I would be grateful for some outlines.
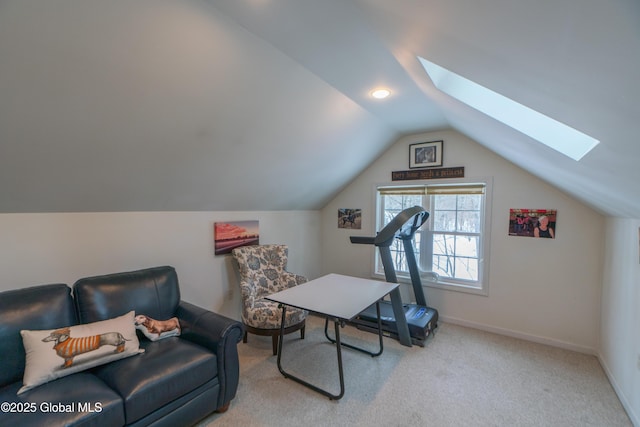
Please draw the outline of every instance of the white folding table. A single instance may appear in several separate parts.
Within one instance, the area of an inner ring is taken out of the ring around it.
[[[280,303],[282,309],[281,332],[279,338],[277,361],[278,368],[285,378],[289,378],[322,394],[336,401],[344,396],[344,382],[341,347],[345,346],[368,354],[375,357],[383,353],[383,336],[380,317],[379,302],[382,298],[396,290],[400,286],[396,283],[391,283],[336,274],[330,274],[269,296],[265,299]],[[333,394],[287,372],[281,367],[281,359],[283,347],[284,325],[287,306],[292,306],[312,312],[325,317],[325,335],[331,342],[336,344],[340,387],[340,394]],[[376,304],[378,319],[379,351],[375,353],[340,341],[340,328],[353,319],[372,304]],[[334,321],[335,339],[331,339],[327,333],[328,321]]]

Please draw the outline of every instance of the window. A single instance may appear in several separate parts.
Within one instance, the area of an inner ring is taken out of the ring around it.
[[[454,184],[436,184],[405,186],[383,186],[378,188],[378,230],[382,228],[403,209],[416,205],[424,207],[430,214],[427,222],[416,233],[414,239],[414,247],[424,285],[467,291],[473,293],[487,294],[487,285],[488,273],[487,268],[488,242],[489,205],[486,201],[489,190],[488,181],[481,182],[458,182]],[[400,241],[395,241],[391,248],[392,255],[399,280],[410,278],[403,247]],[[380,259],[376,255],[375,274],[380,275],[385,274]]]
[[[423,58],[418,58],[425,70],[436,87],[443,92],[479,111],[499,121],[575,160],[578,161],[595,147],[599,141],[575,129],[491,90]]]

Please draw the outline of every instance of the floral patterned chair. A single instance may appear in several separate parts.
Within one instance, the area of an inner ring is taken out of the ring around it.
[[[308,280],[304,277],[286,271],[288,249],[286,245],[257,245],[255,246],[244,246],[233,249],[232,255],[238,266],[240,274],[240,284],[242,300],[242,310],[241,317],[246,330],[242,342],[247,343],[247,333],[272,337],[273,354],[277,355],[278,338],[280,334],[280,325],[282,318],[282,312],[277,303],[264,299],[266,296],[303,283]],[[284,334],[300,330],[301,339],[304,339],[306,311],[292,307],[287,307]]]

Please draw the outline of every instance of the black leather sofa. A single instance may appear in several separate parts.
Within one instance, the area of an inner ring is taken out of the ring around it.
[[[42,285],[0,293],[0,353],[2,358],[0,373],[0,426],[183,426],[192,425],[214,411],[225,412],[236,393],[239,377],[238,344],[244,333],[241,323],[180,300],[180,293],[176,271],[167,266],[87,278],[76,281],[72,290],[65,284]],[[114,318],[132,310],[159,319],[178,317],[182,331],[180,336],[151,342],[140,335],[140,346],[145,352],[52,381],[17,395],[22,383],[26,355],[19,330],[45,330]]]

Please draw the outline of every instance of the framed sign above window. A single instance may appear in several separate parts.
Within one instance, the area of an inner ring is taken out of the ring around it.
[[[410,150],[409,157],[409,168],[415,168],[440,167],[443,165],[443,141],[432,141],[434,142],[429,142],[410,144],[409,149]]]

